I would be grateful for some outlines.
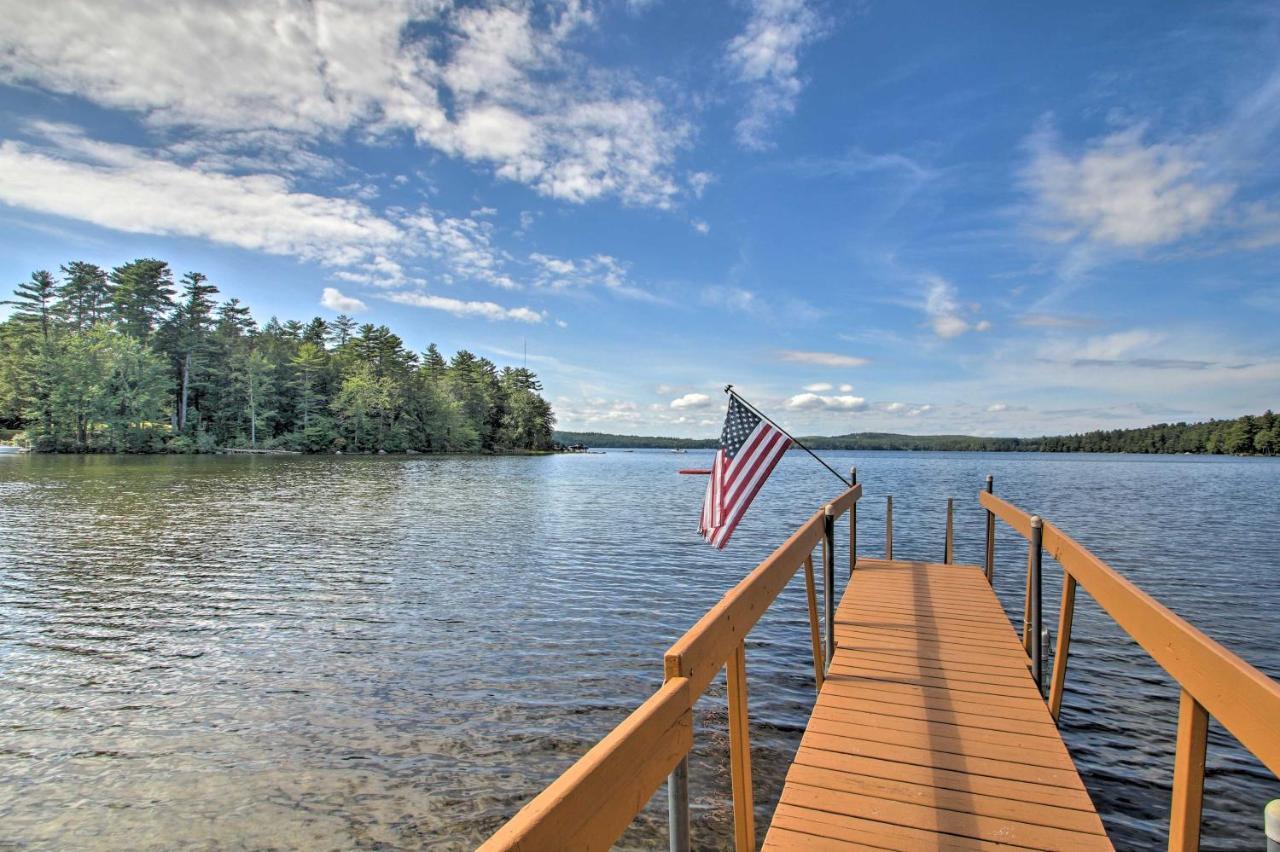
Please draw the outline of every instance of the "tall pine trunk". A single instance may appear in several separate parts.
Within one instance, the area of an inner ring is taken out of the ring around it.
[[[185,356],[182,367],[181,394],[179,402],[178,423],[178,432],[181,433],[185,431],[187,417],[189,384],[189,379],[191,364],[191,354],[189,351]]]

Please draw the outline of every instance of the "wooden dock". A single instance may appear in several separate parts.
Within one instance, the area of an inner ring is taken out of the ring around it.
[[[991,476],[978,500],[987,513],[984,568],[954,564],[953,501],[948,498],[943,564],[893,560],[893,497],[886,504],[886,559],[868,559],[857,552],[859,484],[855,484],[814,514],[692,626],[664,655],[664,684],[482,845],[483,851],[607,850],[666,782],[671,852],[692,850],[688,758],[695,739],[694,706],[722,670],[726,672],[734,847],[739,852],[757,849],[747,686],[747,636],[761,616],[802,571],[817,699],[762,847],[769,850],[934,849],[1110,849],[1103,825],[1058,732],[1078,589],[1089,595],[1180,687],[1168,839],[1170,852],[1193,852],[1199,845],[1209,719],[1213,719],[1280,777],[1280,686],[1149,596],[1054,525],[994,496]],[[992,588],[996,520],[1006,523],[1028,543],[1021,633],[1007,617]],[[1042,665],[1042,574],[1045,555],[1059,564],[1063,579],[1051,673]],[[848,515],[848,561],[837,577],[836,521]],[[823,596],[819,612],[814,551],[820,551]]]
[[[1103,826],[1030,674],[1028,657],[980,567],[861,559],[835,615],[836,650],[762,848],[769,850],[892,848],[997,848],[1005,845],[1041,849],[1110,849]]]

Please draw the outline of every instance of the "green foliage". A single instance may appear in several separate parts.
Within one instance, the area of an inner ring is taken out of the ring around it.
[[[260,327],[236,298],[218,304],[218,290],[198,271],[183,275],[177,300],[168,263],[143,258],[115,268],[109,275],[95,265],[77,261],[61,266],[61,280],[42,270],[16,288],[11,317],[0,324],[0,428],[16,431],[36,450],[72,452],[212,452],[221,447],[281,448],[306,452],[493,451],[550,449],[554,416],[533,373],[498,367],[464,350],[448,362],[432,343],[421,360],[387,326],[359,325],[351,318],[269,321]]]

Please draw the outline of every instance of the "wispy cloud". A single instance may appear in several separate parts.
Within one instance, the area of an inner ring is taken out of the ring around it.
[[[19,3],[0,31],[0,79],[80,96],[109,108],[130,110],[222,158],[248,157],[265,150],[258,132],[292,136],[294,150],[353,131],[373,139],[407,131],[419,144],[465,160],[488,165],[498,177],[528,185],[543,195],[577,203],[610,195],[632,204],[667,207],[680,190],[672,173],[675,156],[687,141],[688,128],[624,73],[593,68],[567,45],[575,34],[594,25],[594,14],[581,2],[538,13],[531,5],[480,7],[402,0],[378,4],[247,4],[232,14],[210,14],[206,4],[191,0],[165,4],[143,0],[103,0],[89,4]]]
[[[791,350],[783,350],[778,353],[778,357],[784,362],[814,365],[828,367],[856,367],[865,365],[870,362],[865,358],[834,353],[815,351]]]
[[[232,175],[181,166],[134,147],[92,141],[70,127],[46,125],[39,128],[54,144],[39,148],[13,141],[0,141],[0,201],[17,207],[83,221],[124,232],[199,237],[221,244],[309,260],[332,266],[349,266],[373,259],[403,238],[403,229],[360,202],[293,190],[286,179],[272,175]]]
[[[1195,144],[1145,142],[1146,128],[1137,126],[1106,136],[1076,154],[1064,151],[1052,125],[1045,121],[1026,141],[1031,157],[1019,176],[1024,188],[1033,195],[1043,236],[1060,243],[1082,238],[1109,247],[1138,248],[1169,243],[1206,229],[1232,196],[1235,186],[1209,177]]]
[[[1063,329],[1092,327],[1098,324],[1097,320],[1087,317],[1053,313],[1027,313],[1018,318],[1017,323],[1022,326],[1036,328],[1054,328]]]
[[[777,120],[793,113],[804,85],[799,72],[799,55],[806,45],[825,33],[825,22],[804,0],[752,0],[750,15],[745,29],[730,42],[727,49],[727,59],[736,79],[748,89],[747,111],[736,126],[737,141],[751,150],[767,148],[769,134]]]
[[[387,292],[380,297],[394,303],[440,311],[459,317],[468,318],[476,317],[492,320],[511,320],[528,323],[542,323],[543,315],[536,311],[527,307],[508,308],[491,301],[469,301],[412,291]]]
[[[924,308],[930,327],[937,336],[944,339],[950,339],[971,331],[983,332],[989,330],[990,324],[985,320],[972,320],[967,317],[974,309],[962,307],[957,300],[955,286],[938,275],[926,276],[926,290]]]

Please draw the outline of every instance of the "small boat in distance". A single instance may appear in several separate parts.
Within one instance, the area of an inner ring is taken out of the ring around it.
[[[677,454],[686,454],[687,450],[680,448],[673,448],[670,452]]]
[[[0,445],[0,454],[20,454],[29,452],[29,449],[25,447],[6,445]]]

